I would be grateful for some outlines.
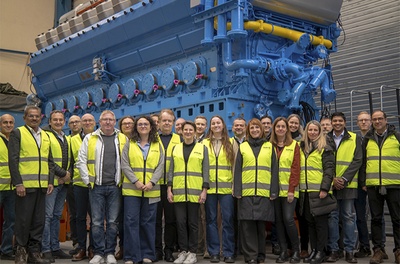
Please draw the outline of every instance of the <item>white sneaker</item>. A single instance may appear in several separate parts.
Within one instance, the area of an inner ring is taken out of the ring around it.
[[[116,260],[114,255],[112,254],[108,254],[106,260],[107,264],[117,264],[117,260]]]
[[[186,251],[181,251],[183,252],[180,252],[177,259],[175,259],[174,264],[182,264],[185,260],[188,254]]]
[[[187,255],[186,259],[184,260],[183,264],[193,264],[197,262],[196,253],[192,253],[188,252]]]
[[[125,261],[124,264],[133,264],[133,261]]]
[[[99,264],[104,263],[104,261],[103,257],[99,255],[95,255],[89,262],[91,264]]]
[[[152,259],[151,261],[149,258],[143,258],[143,263],[152,263]]]

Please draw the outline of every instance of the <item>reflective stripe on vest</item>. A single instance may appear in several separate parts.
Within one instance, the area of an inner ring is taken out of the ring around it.
[[[170,141],[166,150],[165,150],[161,140],[159,137],[159,141],[164,151],[164,168],[163,175],[160,179],[158,183],[159,184],[167,184],[168,178],[167,174],[168,174],[172,157],[172,151],[175,145],[180,144],[181,142],[180,136],[178,134],[172,133],[172,136]]]
[[[8,150],[7,146],[2,138],[0,138],[0,191],[13,190],[14,188],[12,184],[11,183],[11,177],[8,164]]]
[[[350,138],[341,141],[339,147],[336,151],[336,177],[342,177],[345,172],[346,171],[353,160],[355,152],[356,146],[356,134],[352,132],[347,132],[350,134]],[[357,188],[358,184],[358,172],[357,172],[352,180],[348,185],[346,188]]]
[[[322,155],[324,151],[323,149],[320,153],[318,150],[313,150],[307,158],[302,149],[300,152],[301,165],[300,182],[300,192],[319,192],[321,188],[321,184],[323,179],[323,172]],[[332,193],[331,189],[328,193]]]
[[[366,164],[366,185],[371,186],[400,185],[400,144],[394,135],[389,135],[383,143],[382,147],[380,149],[376,141],[369,139],[366,148],[366,155],[367,159]]]
[[[188,162],[186,164],[185,161],[183,151],[183,143],[179,143],[181,144],[176,145],[172,153],[172,157],[174,162],[173,179],[173,186],[174,202],[189,202],[198,203],[199,197],[202,190],[203,183],[202,170],[202,164],[204,157],[204,145],[200,143],[196,143],[189,156]]]
[[[62,159],[63,161],[62,152],[62,148],[59,141],[56,136],[52,132],[48,131],[46,131],[46,133],[49,137],[50,141],[52,154],[54,163],[56,163],[58,166],[62,168]],[[70,161],[71,153],[69,145],[69,139],[66,138],[68,146],[67,169],[68,169],[70,165]],[[55,177],[54,184],[54,186],[58,186],[58,181]]]
[[[260,152],[257,158],[254,155],[253,151],[248,142],[243,142],[239,148],[241,153],[243,157],[242,172],[242,196],[258,196],[269,197],[270,195],[271,172],[272,154],[272,144],[269,142],[265,142],[261,147]]]
[[[214,149],[209,139],[205,139],[202,143],[208,148],[210,171],[209,170],[210,176],[210,183],[209,181],[210,188],[207,192],[207,194],[232,194],[232,184],[233,178],[231,165],[228,159],[223,146],[221,147],[217,158],[214,152]]]
[[[80,174],[79,170],[76,166],[76,164],[78,157],[79,150],[82,144],[82,140],[80,134],[79,134],[72,136],[70,141],[71,147],[71,154],[74,160],[73,177],[73,185],[76,185],[82,187],[87,187],[82,180]]]
[[[136,142],[130,141],[129,152],[129,159],[130,165],[134,173],[138,180],[144,184],[148,183],[151,179],[156,168],[159,162],[160,156],[160,142],[151,143],[149,149],[148,154],[145,161],[141,150]],[[160,197],[160,185],[156,184],[150,191],[145,192],[137,189],[135,185],[125,176],[122,186],[122,194],[125,196],[129,196],[144,197],[151,198]]]
[[[23,126],[18,128],[21,133],[20,151],[19,166],[19,171],[21,175],[23,182],[24,188],[47,188],[48,186],[49,171],[48,158],[50,150],[50,141],[48,135],[43,131],[41,131],[41,145],[39,149],[35,138],[27,127]]]
[[[291,172],[291,167],[293,163],[294,157],[295,148],[297,143],[297,141],[293,140],[291,144],[292,145],[286,146],[284,147],[279,159],[279,185],[280,189],[279,193],[279,197],[287,197],[288,195],[289,184]],[[299,196],[298,188],[297,186],[294,192],[294,197],[298,198]]]

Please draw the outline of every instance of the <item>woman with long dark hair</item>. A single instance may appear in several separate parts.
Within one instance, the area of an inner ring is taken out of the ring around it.
[[[299,183],[300,173],[300,148],[296,141],[292,139],[288,122],[285,117],[278,117],[273,123],[270,142],[274,145],[277,158],[277,165],[279,169],[279,196],[274,203],[275,207],[275,222],[277,230],[278,240],[281,250],[280,255],[276,261],[278,263],[283,263],[290,260],[290,263],[300,263],[299,240],[297,227],[295,223],[294,215],[297,199],[299,196],[297,188]],[[288,251],[288,243],[287,238],[288,238],[291,246],[292,256],[289,256]]]
[[[125,263],[131,261],[135,263],[143,262],[150,263],[156,260],[155,251],[155,229],[157,206],[157,202],[160,201],[160,189],[157,183],[163,173],[164,161],[164,151],[158,139],[157,127],[152,119],[147,116],[141,116],[134,123],[131,138],[124,148],[122,155],[121,167],[124,174],[124,178],[122,188],[122,193],[124,197],[124,257]]]

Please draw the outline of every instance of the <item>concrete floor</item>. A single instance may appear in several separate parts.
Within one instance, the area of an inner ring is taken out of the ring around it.
[[[388,236],[386,244],[386,252],[388,253],[389,259],[384,261],[384,263],[394,263],[394,255],[392,251],[394,246],[393,237]],[[270,252],[272,252],[271,247],[267,244],[267,255],[265,263],[274,263],[277,257]],[[56,264],[87,263],[89,260],[85,260],[78,262],[73,262],[69,259],[64,259],[62,260],[58,259],[54,262]],[[61,243],[61,249],[67,252],[72,249],[72,245],[71,241]],[[369,264],[369,258],[362,258],[357,260],[359,264]],[[203,257],[197,257],[198,263],[210,263],[209,259],[203,259]],[[236,263],[244,263],[244,259],[242,255],[236,259]],[[15,262],[13,261],[0,260],[0,264],[10,264]],[[342,259],[335,263],[342,264],[348,264],[344,259]],[[164,261],[160,261],[159,264],[171,264]],[[121,260],[117,262],[120,264],[125,263]],[[225,262],[221,261],[220,263],[222,264]]]

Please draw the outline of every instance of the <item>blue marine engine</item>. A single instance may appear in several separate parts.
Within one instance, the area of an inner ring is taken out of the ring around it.
[[[223,117],[229,128],[236,117],[248,119],[267,114],[274,118],[295,113],[302,115],[305,121],[318,118],[321,105],[328,104],[336,98],[329,59],[330,52],[337,52],[337,40],[341,31],[337,24],[343,0],[149,0],[145,1],[123,0],[108,0],[70,19],[51,31],[38,36],[36,43],[39,50],[31,56],[30,65],[34,75],[32,81],[46,118],[53,109],[63,110],[66,115],[91,113],[98,117],[102,110],[111,109],[118,119],[126,115],[139,116],[157,112],[164,108],[172,108],[178,117],[192,120],[198,115],[209,117],[216,115]],[[322,102],[315,102],[316,97]]]

